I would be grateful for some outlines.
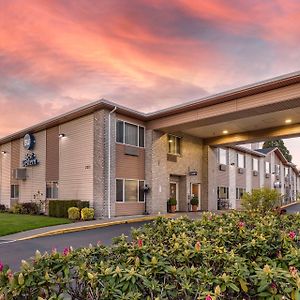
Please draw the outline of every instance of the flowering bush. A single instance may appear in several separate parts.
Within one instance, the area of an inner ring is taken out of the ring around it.
[[[157,299],[205,299],[209,300],[226,299],[300,299],[300,241],[299,237],[300,215],[281,215],[270,213],[263,216],[256,212],[232,212],[221,216],[207,213],[199,220],[159,218],[141,228],[132,230],[132,240],[128,241],[126,236],[117,237],[111,247],[101,245],[75,250],[67,247],[62,254],[54,250],[51,254],[36,253],[33,263],[23,261],[20,272],[12,273],[7,266],[0,265],[0,299],[12,299],[95,299]]]
[[[81,211],[81,219],[84,221],[89,220],[93,220],[94,218],[94,209],[92,208],[83,208]]]
[[[72,220],[79,220],[80,218],[80,209],[76,207],[72,207],[68,208],[68,218]]]

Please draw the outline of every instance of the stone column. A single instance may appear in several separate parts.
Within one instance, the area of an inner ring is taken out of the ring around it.
[[[202,154],[203,152],[202,159],[202,178],[201,201],[201,206],[203,210],[217,210],[217,195],[216,178],[217,158],[215,153],[212,147],[205,145],[204,144]]]

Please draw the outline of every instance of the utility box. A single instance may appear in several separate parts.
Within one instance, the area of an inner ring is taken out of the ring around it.
[[[20,180],[26,180],[26,178],[27,172],[26,174],[27,169],[25,168],[16,168],[18,169],[14,169],[12,172],[12,175],[13,179]]]

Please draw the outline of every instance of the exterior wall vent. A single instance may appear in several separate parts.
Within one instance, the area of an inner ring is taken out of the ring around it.
[[[253,176],[258,176],[258,171],[254,170],[253,172]]]
[[[167,154],[167,161],[176,162],[177,162],[177,155],[169,154]]]
[[[126,145],[124,151],[124,152],[126,155],[135,156],[139,156],[139,149],[137,147],[133,147],[129,146]]]
[[[219,166],[219,170],[222,171],[226,171],[227,169],[227,165],[221,164]]]
[[[13,169],[12,174],[13,179],[20,180],[26,180],[26,170],[28,169],[24,168],[16,168],[18,169]]]
[[[268,173],[266,173],[265,176],[265,178],[270,178],[270,174]]]
[[[238,168],[238,173],[240,174],[244,174],[244,169],[242,168]]]

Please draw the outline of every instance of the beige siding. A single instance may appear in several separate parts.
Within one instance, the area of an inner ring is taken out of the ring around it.
[[[59,156],[60,158],[59,173],[60,178],[59,183],[59,198],[63,200],[76,199],[90,201],[90,205],[93,206],[93,127],[93,115],[89,115],[61,125],[59,129],[60,133],[64,133],[65,137],[61,138],[59,142]]]
[[[118,216],[135,215],[139,215],[143,214],[144,210],[144,203],[140,203],[136,202],[132,203],[128,202],[120,203],[116,202],[115,207],[116,211],[116,215]]]
[[[47,128],[46,135],[46,181],[58,181],[59,179],[59,130],[59,126],[48,129]]]
[[[134,156],[126,155],[125,152],[125,147],[129,147],[128,146],[120,144],[116,144],[116,177],[119,178],[138,179],[143,180],[145,177],[145,152],[144,148],[136,148],[138,152],[138,156]]]
[[[11,184],[18,184],[18,180],[14,179],[13,178],[12,174],[13,170],[19,168],[20,158],[20,141],[19,139],[11,142]]]
[[[31,151],[26,150],[23,146],[22,139],[20,141],[20,167],[22,167],[22,161],[24,160],[26,153],[30,152],[34,152],[39,162],[39,164],[35,166],[31,166],[27,167],[27,176],[26,180],[19,180],[20,193],[19,202],[29,202],[33,200],[33,196],[39,191],[43,194],[43,197],[45,197],[45,182],[46,160],[46,132],[45,130],[34,134],[36,141],[35,148]]]
[[[3,144],[0,148],[1,151],[5,151],[7,153],[5,154],[0,153],[1,157],[0,158],[0,162],[1,166],[0,171],[1,169],[0,176],[0,203],[5,205],[10,208],[10,185],[11,173],[10,175],[11,169],[11,143]]]

